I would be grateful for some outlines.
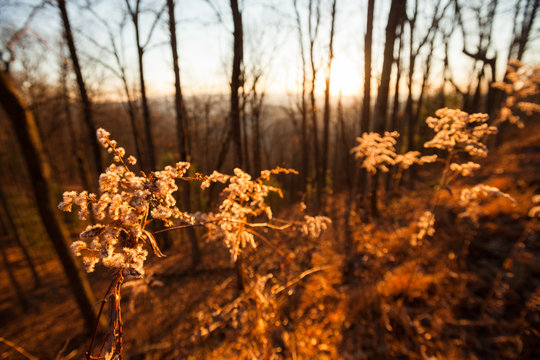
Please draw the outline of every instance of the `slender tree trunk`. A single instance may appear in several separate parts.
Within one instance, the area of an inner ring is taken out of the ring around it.
[[[93,182],[90,181],[91,177],[89,172],[83,155],[81,151],[71,114],[69,98],[67,86],[67,64],[63,62],[62,67],[61,79],[62,97],[62,103],[71,142],[71,151],[75,156],[77,173],[81,183],[85,189],[97,189]]]
[[[386,31],[385,43],[380,85],[379,85],[375,110],[374,123],[373,123],[375,131],[382,132],[387,122],[388,106],[388,97],[391,72],[391,68],[394,61],[394,46],[396,38],[396,29],[406,15],[406,1],[398,0],[392,0]],[[373,176],[371,196],[371,212],[373,216],[378,216],[377,201],[377,191],[379,180],[379,174]]]
[[[390,131],[399,130],[401,126],[398,124],[400,97],[401,68],[401,55],[403,48],[404,29],[403,26],[404,22],[402,22],[400,26],[400,31],[398,51],[397,57],[395,61],[396,75],[396,80],[394,88],[394,95],[392,108],[392,112],[389,129]]]
[[[93,307],[95,299],[87,280],[79,264],[74,258],[68,246],[69,238],[68,233],[59,219],[49,182],[50,176],[50,168],[43,154],[41,141],[38,135],[34,118],[18,94],[11,80],[4,72],[0,72],[0,101],[10,120],[21,149],[30,177],[39,213],[46,230],[60,259],[79,308],[83,316],[89,331],[93,329],[97,319]]]
[[[371,89],[372,67],[372,48],[373,32],[374,10],[375,0],[368,0],[368,5],[366,31],[364,39],[364,83],[362,107],[362,115],[360,123],[360,135],[370,131],[372,126],[371,121]],[[366,170],[361,168],[355,170],[355,178],[358,176],[359,206],[363,203],[365,208],[367,208],[365,201],[367,197],[367,190],[368,174]]]
[[[396,78],[395,82],[393,104],[392,109],[392,113],[389,126],[389,131],[399,131],[401,127],[398,123],[399,109],[399,104],[401,73],[401,54],[403,45],[404,31],[404,22],[402,21],[400,25],[400,35],[398,39],[399,43],[397,57],[395,61],[396,74]],[[394,191],[392,182],[395,176],[395,168],[391,167],[386,177],[386,181],[385,192],[386,201],[387,203],[393,191]],[[398,142],[396,146],[397,149],[400,149],[401,143],[398,138]]]
[[[139,76],[140,88],[142,104],[143,116],[144,129],[146,140],[148,156],[147,164],[150,166],[147,170],[152,171],[156,170],[156,161],[155,148],[152,136],[151,116],[147,97],[144,72],[144,62],[143,64],[144,49],[141,43],[140,35],[139,16],[139,11],[137,7],[136,12],[132,14],[132,20],[135,28],[137,52],[138,56]],[[137,6],[138,8],[138,1]]]
[[[409,52],[407,82],[408,90],[404,113],[407,120],[407,148],[410,152],[414,147],[414,141],[413,99],[412,100],[413,77],[415,69],[416,59],[420,48],[414,48],[414,37],[416,22],[418,11],[418,0],[415,1],[413,16],[407,21],[409,29]]]
[[[380,84],[378,89],[377,100],[375,108],[374,127],[375,131],[380,132],[383,130],[386,124],[388,109],[388,97],[392,65],[394,62],[394,46],[396,38],[396,30],[398,25],[405,16],[405,11],[406,1],[398,0],[392,0],[386,31],[386,35]]]
[[[425,93],[428,81],[430,76],[432,59],[433,58],[435,35],[430,43],[429,51],[426,60],[426,66],[421,86],[420,94],[417,102],[417,106],[415,118],[415,123],[418,124],[419,122],[423,105],[423,101],[425,97]]]
[[[230,4],[234,26],[234,31],[233,35],[234,39],[233,50],[233,57],[231,83],[230,112],[230,121],[232,133],[232,138],[235,150],[235,166],[240,167],[241,168],[244,164],[242,149],[241,127],[240,116],[239,94],[239,90],[243,85],[242,73],[241,69],[243,61],[243,31],[242,16],[238,4],[238,0],[230,0]]]
[[[127,99],[126,103],[127,111],[130,121],[133,138],[136,151],[136,155],[141,169],[145,169],[145,163],[146,159],[143,158],[143,145],[137,124],[136,110],[129,86],[126,72],[126,68],[120,58],[120,50],[116,42],[116,34],[114,34],[109,29],[109,37],[112,48],[112,54],[118,67],[119,72],[115,72],[122,82],[123,89]]]
[[[537,11],[540,3],[540,0],[529,0],[525,9],[525,13],[523,21],[523,26],[521,34],[518,43],[517,59],[521,61],[529,40],[530,32],[533,27],[534,21],[537,15]]]
[[[261,131],[260,124],[262,109],[265,93],[259,95],[256,87],[257,81],[255,81],[252,88],[251,111],[252,126],[253,140],[252,139],[253,146],[253,170],[255,175],[259,174],[262,169],[261,139]]]
[[[177,45],[176,27],[175,14],[174,10],[175,6],[174,0],[167,0],[168,11],[169,15],[169,28],[175,80],[175,106],[177,129],[177,136],[179,149],[180,161],[190,161],[190,152],[188,136],[188,127],[186,113],[183,101],[180,79],[179,59]],[[192,268],[196,267],[200,262],[200,250],[196,233],[194,227],[188,227],[187,231],[191,246],[191,252]],[[182,189],[183,203],[183,209],[188,212],[191,212],[191,191],[189,182],[184,182]]]
[[[337,0],[333,0],[331,14],[331,25],[329,43],[329,50],[327,68],[327,73],[325,81],[324,107],[323,120],[323,136],[322,167],[321,171],[322,175],[321,182],[322,180],[320,191],[325,191],[327,183],[327,179],[329,148],[330,112],[330,86],[332,62],[334,56],[333,45],[335,25],[336,5]]]
[[[130,122],[136,153],[140,168],[143,169],[145,168],[145,163],[146,159],[144,159],[142,150],[143,146],[137,125],[137,119],[135,106],[129,89],[127,78],[124,67],[120,65],[119,58],[117,58],[118,63],[121,68],[121,78],[126,96],[127,100],[126,103],[128,115]]]
[[[138,162],[139,160],[139,167],[144,170],[146,160],[143,156],[143,146],[137,125],[137,119],[135,107],[133,100],[129,94],[128,90],[127,79],[122,82],[124,82],[125,91],[127,95],[127,106],[128,114],[132,131],[132,134],[135,146]]]
[[[241,95],[241,103],[240,107],[241,121],[241,129],[242,141],[243,147],[242,145],[244,164],[244,169],[247,173],[251,173],[251,164],[250,160],[249,153],[250,148],[248,138],[247,114],[246,110],[248,94],[244,86],[242,86]],[[246,79],[246,74],[244,70],[242,73],[242,79]]]
[[[58,5],[64,27],[64,34],[69,50],[74,71],[75,71],[77,82],[83,106],[84,120],[86,127],[88,137],[92,148],[92,152],[97,172],[100,174],[103,172],[101,151],[100,146],[96,137],[96,127],[92,115],[91,103],[87,93],[74,42],[65,2],[65,0],[57,0]]]
[[[364,44],[364,88],[361,123],[361,134],[370,131],[371,123],[370,119],[371,97],[371,80],[372,46],[373,29],[374,11],[374,0],[368,0],[368,6],[367,23]]]
[[[308,27],[310,39],[310,44],[309,53],[311,69],[311,84],[310,93],[311,111],[312,133],[314,167],[315,171],[316,197],[316,207],[320,207],[322,202],[322,190],[321,188],[322,184],[321,164],[319,141],[318,121],[315,92],[316,90],[317,68],[315,62],[315,57],[314,50],[320,24],[320,0],[315,0],[317,4],[315,11],[315,16],[313,13],[313,0],[309,0]],[[315,18],[315,24],[313,24],[313,15]]]
[[[293,0],[293,4],[295,9],[296,24],[297,28],[302,67],[302,75],[301,98],[300,102],[301,120],[301,135],[302,157],[302,191],[306,191],[307,187],[307,181],[309,173],[309,147],[307,127],[307,116],[306,93],[307,74],[305,52],[303,40],[303,34],[300,16],[297,4],[297,0]]]
[[[238,4],[238,0],[230,0],[230,4],[234,26],[233,58],[231,82],[230,113],[231,131],[232,139],[234,144],[235,162],[235,166],[242,168],[244,164],[244,160],[242,150],[241,125],[240,117],[239,90],[243,85],[242,73],[243,53],[243,31],[242,16]],[[240,255],[235,262],[235,266],[237,270],[237,283],[238,293],[244,292],[246,280],[244,276],[245,272],[242,258]]]

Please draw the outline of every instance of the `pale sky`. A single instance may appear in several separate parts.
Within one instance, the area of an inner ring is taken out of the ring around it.
[[[228,82],[232,52],[232,20],[227,0],[213,0],[222,18],[220,23],[213,8],[205,0],[178,0],[176,10],[182,84],[185,94],[208,93],[225,93],[229,91]],[[245,40],[245,64],[248,69],[256,58],[264,67],[263,84],[269,94],[295,94],[302,74],[292,0],[242,0]],[[363,44],[367,0],[338,0],[338,5],[331,87],[332,94],[359,95],[363,86]],[[120,94],[121,83],[110,71],[95,62],[92,58],[114,65],[111,56],[94,45],[89,38],[103,46],[109,46],[106,29],[90,12],[81,7],[85,0],[69,1],[68,10],[87,80],[102,91],[101,96],[114,98]],[[171,64],[171,53],[168,42],[167,14],[165,10],[144,58],[147,85],[151,96],[171,94],[175,88]],[[60,20],[57,9],[49,5],[39,11],[31,22],[27,33],[30,38],[38,39],[40,52],[36,56],[49,81],[54,82],[58,77],[58,44],[61,32]],[[2,41],[24,22],[36,0],[8,1],[0,1],[0,18]],[[512,29],[511,14],[514,0],[500,1],[498,14],[494,21],[495,34],[493,44],[503,65]],[[373,88],[376,89],[382,58],[382,52],[389,1],[376,1],[373,58]],[[315,53],[320,67],[317,84],[321,92],[324,86],[330,19],[330,0],[321,0],[321,13],[320,42]],[[116,42],[124,44],[123,58],[127,63],[131,86],[138,88],[137,62],[133,26],[127,18],[123,33],[116,32]],[[463,46],[460,31],[456,31],[451,40],[451,62],[457,83],[465,84],[472,63],[461,51]],[[92,1],[94,10],[113,28],[117,28],[123,17],[124,2],[120,0],[108,1]],[[538,21],[535,27],[536,39],[530,46],[526,61],[538,63]],[[442,55],[440,47],[436,53],[432,72],[435,78],[440,78]],[[426,26],[432,7],[427,6],[421,11],[419,27]],[[146,38],[152,17],[147,13],[142,19],[142,38]],[[164,2],[142,0],[143,6],[158,10]],[[302,17],[306,17],[306,1],[298,0]],[[475,20],[469,12],[464,19],[466,24],[475,25]],[[13,69],[21,69],[20,63],[14,62]],[[425,64],[419,60],[418,74]],[[499,65],[499,72],[504,72],[504,66]],[[427,0],[428,5],[436,2]]]

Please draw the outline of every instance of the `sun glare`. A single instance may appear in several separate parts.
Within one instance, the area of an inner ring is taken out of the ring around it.
[[[332,66],[330,86],[331,94],[338,95],[340,92],[344,95],[354,95],[360,93],[363,82],[361,78],[360,69],[361,64],[356,63],[346,58],[340,57],[336,57],[333,62]],[[321,92],[324,91],[325,85],[325,79],[326,75],[324,73],[320,73],[318,81],[318,86]]]

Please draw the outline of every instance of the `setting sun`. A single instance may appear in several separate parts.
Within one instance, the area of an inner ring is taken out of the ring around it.
[[[340,92],[344,95],[356,95],[360,93],[363,85],[363,81],[360,68],[362,64],[355,63],[347,58],[343,57],[336,57],[333,62],[331,73],[330,86],[331,94],[337,96]],[[321,93],[325,88],[325,74],[322,72],[318,79],[317,85]]]

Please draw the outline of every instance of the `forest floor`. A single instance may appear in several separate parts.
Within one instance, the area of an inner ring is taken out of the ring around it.
[[[442,192],[442,204],[436,210],[435,235],[420,246],[410,244],[416,221],[428,207],[433,197],[437,171],[419,174],[424,179],[381,204],[381,217],[365,220],[363,214],[352,212],[346,222],[347,194],[335,194],[326,206],[333,223],[321,237],[313,240],[292,234],[266,234],[274,246],[261,242],[259,248],[246,254],[245,262],[251,265],[253,283],[241,298],[236,298],[236,274],[225,246],[215,241],[202,241],[203,263],[194,271],[189,271],[189,246],[181,240],[166,252],[166,259],[149,259],[146,280],[126,284],[123,290],[124,352],[128,359],[232,359],[236,358],[339,359],[513,359],[540,358],[540,221],[528,218],[532,195],[540,191],[540,123],[531,123],[524,129],[508,129],[504,134],[501,145],[491,152],[476,175],[453,184],[450,190]],[[22,309],[3,269],[0,278],[0,337],[7,339],[34,356],[43,359],[82,359],[90,341],[58,261],[34,253],[42,280],[41,286],[34,289],[31,276],[17,248],[8,248],[10,259],[30,303],[28,311]],[[498,187],[515,198],[517,206],[501,198],[483,203],[478,224],[459,216],[462,211],[457,200],[460,188],[480,183]],[[109,283],[108,274],[102,267],[88,276],[97,296],[103,295]],[[25,359],[16,350],[0,341],[0,359]],[[288,218],[301,216],[295,205],[281,215]],[[104,337],[99,335],[96,350],[100,347]]]

